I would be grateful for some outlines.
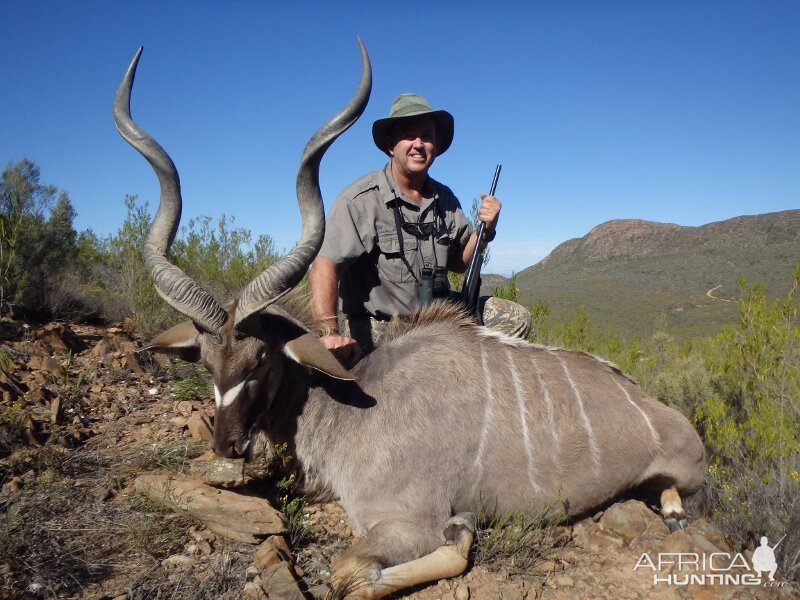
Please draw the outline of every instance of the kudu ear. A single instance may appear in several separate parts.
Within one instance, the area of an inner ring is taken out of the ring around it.
[[[200,360],[200,354],[202,335],[191,320],[175,326],[159,334],[146,345],[142,350],[170,354],[174,355],[188,362],[196,362]]]
[[[296,363],[309,367],[336,379],[345,380],[354,380],[352,373],[343,366],[323,344],[317,335],[311,332],[307,328],[281,308],[273,305],[260,312],[260,327],[264,330],[276,335],[283,345],[284,354]]]
[[[298,337],[286,342],[284,346],[284,353],[291,359],[298,363],[312,368],[339,380],[354,380],[354,376],[346,369],[339,362],[328,349],[324,346],[319,337],[312,333],[304,333]]]

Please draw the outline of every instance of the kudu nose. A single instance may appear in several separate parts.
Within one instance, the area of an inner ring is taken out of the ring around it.
[[[223,458],[238,458],[242,455],[238,451],[236,441],[235,439],[216,440],[216,438],[212,444],[212,450],[219,456]]]

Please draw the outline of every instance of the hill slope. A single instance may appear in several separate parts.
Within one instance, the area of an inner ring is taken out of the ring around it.
[[[665,312],[670,331],[681,338],[716,333],[720,325],[736,317],[738,292],[737,279],[744,276],[748,284],[762,283],[771,295],[783,295],[787,290],[792,269],[800,260],[800,209],[752,216],[743,216],[695,227],[635,220],[613,220],[595,227],[584,237],[564,242],[542,261],[518,273],[517,281],[524,303],[544,301],[551,307],[552,320],[559,321],[569,317],[581,305],[585,306],[593,325],[606,332],[626,337],[649,335],[656,317]]]

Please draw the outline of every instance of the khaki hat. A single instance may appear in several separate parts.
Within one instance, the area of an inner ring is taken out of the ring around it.
[[[385,137],[392,125],[399,120],[429,114],[436,122],[437,133],[441,138],[441,142],[437,148],[437,155],[443,154],[451,145],[454,133],[454,120],[451,114],[443,110],[433,110],[424,98],[416,94],[405,93],[398,96],[393,102],[390,110],[389,117],[377,120],[373,123],[372,132],[374,142],[379,149],[388,155],[388,151],[385,147]]]

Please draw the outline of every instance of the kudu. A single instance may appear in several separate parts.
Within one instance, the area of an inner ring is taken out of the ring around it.
[[[683,415],[644,395],[641,389],[614,366],[582,352],[539,346],[508,338],[477,325],[457,309],[443,304],[389,326],[384,343],[348,372],[333,358],[307,323],[286,308],[283,296],[300,281],[319,249],[324,232],[324,214],[318,178],[322,154],[364,111],[371,89],[371,67],[362,44],[362,76],[352,101],[315,133],[306,146],[297,177],[297,194],[303,221],[301,239],[288,254],[257,277],[225,308],[165,258],[179,223],[181,200],[178,173],[166,152],[131,120],[130,93],[141,50],[134,57],[115,96],[114,115],[118,130],[152,165],[161,183],[161,201],[145,246],[144,257],[160,296],[191,320],[157,336],[148,348],[203,362],[213,376],[216,405],[213,448],[223,457],[246,455],[255,432],[262,431],[275,443],[286,443],[301,465],[308,485],[330,491],[340,499],[358,536],[348,551],[334,561],[334,580],[358,582],[353,595],[377,598],[411,585],[457,575],[466,569],[476,510],[527,511],[555,505],[568,516],[576,516],[633,491],[660,499],[662,515],[674,526],[685,519],[679,495],[698,491],[704,480],[705,453],[699,437]]]

